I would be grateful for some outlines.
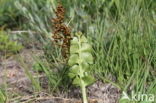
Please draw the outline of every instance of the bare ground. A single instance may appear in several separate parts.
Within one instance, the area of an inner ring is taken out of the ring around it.
[[[8,93],[11,98],[9,102],[10,103],[82,103],[80,98],[81,96],[80,90],[78,89],[73,88],[69,90],[70,91],[66,94],[69,96],[65,96],[61,94],[59,97],[55,97],[44,92],[38,93],[34,93],[31,82],[25,73],[25,69],[29,69],[29,73],[30,71],[34,76],[42,78],[44,77],[45,79],[44,75],[37,75],[36,73],[32,71],[32,65],[34,62],[32,55],[34,56],[38,56],[43,55],[43,52],[38,50],[26,49],[28,50],[23,50],[22,52],[15,56],[13,56],[7,59],[4,59],[4,58],[0,60],[0,87],[3,88],[7,88]],[[106,83],[105,84],[99,81],[88,87],[88,95],[90,99],[90,103],[117,103],[121,93],[119,89],[115,87],[110,84]],[[20,55],[23,59],[22,63],[23,61],[26,65],[27,63],[27,68],[23,67],[23,65],[21,65],[21,60],[17,59]],[[43,81],[46,82],[48,81]]]

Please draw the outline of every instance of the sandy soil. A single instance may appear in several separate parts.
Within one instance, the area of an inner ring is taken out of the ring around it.
[[[32,83],[31,82],[25,73],[24,69],[28,69],[29,73],[30,71],[34,76],[38,76],[37,75],[36,73],[32,71],[32,66],[34,62],[33,56],[39,56],[43,55],[43,52],[38,50],[27,49],[29,50],[23,50],[21,53],[11,57],[7,59],[1,59],[0,66],[0,87],[3,88],[7,86],[7,90],[12,96],[10,97],[16,97],[12,99],[11,99],[10,103],[18,103],[16,102],[15,102],[17,99],[21,101],[19,103],[81,103],[80,94],[80,90],[74,88],[70,89],[68,93],[68,99],[66,98],[61,95],[59,96],[61,97],[54,97],[45,93],[35,93],[38,95],[34,97],[33,93],[34,94],[32,87]],[[119,103],[117,102],[120,96],[120,90],[110,84],[105,84],[99,81],[88,87],[88,95],[90,99],[90,103]],[[23,58],[22,61],[25,64],[27,64],[26,67],[23,65],[21,65],[21,59],[18,58],[21,57]],[[41,79],[43,76],[42,74]],[[18,94],[18,96],[15,95]],[[69,98],[73,98],[71,99],[69,99]]]

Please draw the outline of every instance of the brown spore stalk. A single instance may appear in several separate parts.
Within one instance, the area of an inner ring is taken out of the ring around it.
[[[62,54],[64,58],[68,58],[69,50],[70,46],[71,34],[70,28],[66,26],[63,22],[64,22],[65,14],[65,10],[62,5],[63,4],[58,4],[58,5],[55,12],[56,16],[56,18],[53,18],[52,22],[54,23],[54,30],[52,38],[54,39],[54,42],[62,48]]]

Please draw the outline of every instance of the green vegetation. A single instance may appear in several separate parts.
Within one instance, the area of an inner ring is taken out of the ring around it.
[[[10,28],[12,28],[19,27],[19,26],[21,22],[19,22],[23,19],[21,15],[20,16],[20,11],[17,10],[15,4],[14,4],[16,0],[0,0],[0,8],[1,6],[0,13],[0,27],[3,26]]]
[[[101,80],[104,82],[110,83],[120,89],[126,93],[130,96],[131,92],[129,91],[133,91],[136,93],[148,94],[152,94],[156,95],[156,31],[155,27],[156,27],[156,0],[62,0],[62,4],[66,10],[66,19],[65,24],[71,28],[73,35],[75,32],[82,31],[87,40],[90,41],[89,44],[92,45],[94,62],[90,68],[89,72],[95,76],[97,80]],[[8,9],[7,6],[1,6],[0,15],[0,26],[5,25],[16,24],[21,28],[34,32],[32,38],[26,38],[30,40],[30,39],[38,41],[42,44],[40,48],[44,51],[44,55],[42,58],[38,58],[34,67],[34,71],[43,72],[48,78],[50,92],[67,91],[71,82],[67,74],[72,72],[77,73],[74,75],[81,75],[76,71],[69,71],[72,70],[68,68],[66,63],[61,55],[61,49],[52,43],[53,27],[52,20],[55,16],[55,9],[57,5],[57,0],[12,0],[13,3],[7,5],[11,5],[16,4],[16,9]],[[0,51],[5,52],[3,51],[15,52],[21,49],[21,46],[16,42],[10,41],[8,35],[3,30],[0,34]],[[20,15],[25,18],[22,24],[16,19],[9,19],[3,15],[11,15],[11,18],[16,18]],[[130,100],[121,103],[132,103],[134,102],[139,103],[146,102],[150,103],[150,101],[128,101]],[[72,48],[73,44],[71,43],[72,52],[75,53],[77,48],[74,44],[74,48]],[[76,84],[81,87],[82,85],[81,83],[77,83],[78,81],[73,84]],[[87,78],[87,82],[91,82],[92,84],[92,79]],[[29,77],[33,78],[31,74],[29,74]],[[69,58],[69,60],[76,61]],[[37,87],[38,89],[39,85],[38,83]],[[7,0],[1,0],[4,1],[9,1]],[[4,3],[0,3],[1,5]],[[89,55],[87,59],[90,57]]]
[[[60,87],[61,88],[64,88],[62,89],[62,90],[62,91],[66,91],[64,90],[63,90],[64,89],[66,89],[67,88],[69,84],[66,84],[69,79],[68,79],[66,75],[67,73],[67,68],[61,68],[61,67],[57,70],[55,70],[50,68],[51,65],[47,64],[49,63],[44,61],[39,61],[39,58],[35,64],[34,63],[33,69],[36,71],[40,72],[44,72],[46,76],[48,79],[48,88],[49,92],[61,92],[61,91]]]
[[[0,103],[5,103],[7,99],[7,98],[3,90],[1,88],[0,91]]]
[[[69,76],[72,80],[73,78],[73,84],[80,87],[82,91],[83,103],[88,103],[87,99],[86,86],[87,86],[93,83],[96,80],[89,74],[90,70],[90,65],[93,64],[93,57],[91,53],[93,51],[91,46],[88,42],[88,41],[84,35],[81,34],[83,33],[76,33],[76,36],[71,40],[70,55],[68,63],[71,68],[70,68],[69,72]]]
[[[30,31],[36,32],[39,34],[35,36],[35,38],[43,43],[47,44],[46,40],[47,41],[46,39],[50,37],[49,31],[51,31],[51,21],[54,13],[53,4],[54,6],[53,1],[51,5],[51,0],[39,0],[41,1],[35,0],[19,0],[14,3],[16,3],[16,7],[20,12],[20,14],[24,17],[25,17],[27,23],[25,24],[23,24],[23,28],[27,30],[32,30]]]
[[[1,50],[0,54],[2,55],[6,55],[7,57],[13,54],[14,53],[15,53],[22,49],[22,45],[19,44],[15,41],[11,41],[9,38],[8,34],[4,31],[1,30],[0,33],[0,52]]]

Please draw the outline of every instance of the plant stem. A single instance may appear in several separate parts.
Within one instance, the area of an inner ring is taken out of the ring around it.
[[[86,88],[83,84],[81,88],[82,90],[83,103],[88,103],[87,99]]]

